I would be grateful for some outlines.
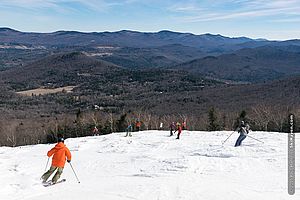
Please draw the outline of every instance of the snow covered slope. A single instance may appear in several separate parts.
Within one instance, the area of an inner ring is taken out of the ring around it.
[[[70,200],[124,200],[128,199],[147,200],[174,200],[178,199],[195,200],[215,200],[220,199],[224,200],[283,199],[300,199],[300,161],[299,157],[300,151],[300,135],[296,133],[296,195],[290,197],[287,193],[287,135],[283,133],[251,132],[251,136],[264,141],[265,145],[247,137],[241,147],[232,147],[238,135],[236,132],[223,147],[221,144],[231,132],[194,132],[184,131],[180,140],[175,140],[175,137],[168,137],[168,131],[145,131],[136,133],[130,138],[123,137],[125,133],[115,133],[110,135],[69,139],[65,142],[73,154],[72,164],[82,183],[78,184],[69,164],[66,164],[62,178],[67,178],[66,182],[46,188],[42,186],[39,179],[43,172],[47,161],[46,152],[55,145],[37,145],[12,148],[6,147],[0,147],[0,200],[51,200],[55,199]]]

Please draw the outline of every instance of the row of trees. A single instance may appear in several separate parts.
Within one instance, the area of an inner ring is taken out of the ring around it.
[[[66,114],[62,114],[58,116],[35,119],[16,119],[14,120],[0,119],[0,145],[15,146],[42,143],[51,143],[56,142],[57,134],[62,134],[65,138],[89,136],[94,134],[92,130],[95,126],[99,130],[99,134],[109,134],[113,132],[125,132],[126,127],[130,124],[134,124],[137,121],[142,121],[141,130],[148,130],[155,129],[168,130],[171,122],[187,122],[187,129],[193,131],[208,131],[233,130],[237,127],[241,120],[243,120],[249,123],[253,131],[264,131],[285,132],[289,131],[289,126],[288,115],[293,112],[296,118],[295,125],[300,114],[300,110],[286,107],[277,108],[275,109],[269,106],[259,105],[246,111],[242,111],[235,113],[227,113],[216,108],[210,108],[207,113],[199,116],[184,114],[177,114],[160,116],[145,110],[129,111],[124,111],[118,114],[111,112],[106,112],[99,110],[85,110],[87,111],[78,110],[74,115]],[[295,131],[299,131],[296,125]]]
[[[270,106],[260,104],[252,108],[247,112],[244,110],[240,112],[236,119],[231,118],[232,125],[232,129],[236,129],[242,120],[250,124],[252,130],[255,131],[283,132],[289,132],[290,128],[289,115],[293,113],[296,117],[295,122],[294,120],[295,131],[300,131],[299,127],[297,127],[297,117],[300,116],[300,109],[292,109],[288,107],[283,107],[279,108],[279,107],[275,110]],[[208,111],[208,123],[207,130],[212,131],[226,130],[226,124],[227,118],[226,114],[219,112],[213,107]]]

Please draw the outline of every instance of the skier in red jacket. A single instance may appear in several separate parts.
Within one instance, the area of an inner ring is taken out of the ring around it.
[[[177,138],[175,139],[179,139],[180,135],[182,131],[182,127],[180,123],[175,124],[177,125],[177,131],[176,129],[177,133]]]
[[[53,155],[52,162],[52,164],[50,168],[47,172],[42,175],[43,183],[45,183],[50,176],[57,170],[57,171],[52,179],[52,183],[54,184],[57,182],[61,175],[62,174],[66,159],[67,159],[67,162],[71,162],[71,154],[69,150],[64,143],[64,139],[61,137],[59,138],[58,139],[58,143],[55,145],[56,146],[49,151],[48,150],[47,156],[50,157]]]

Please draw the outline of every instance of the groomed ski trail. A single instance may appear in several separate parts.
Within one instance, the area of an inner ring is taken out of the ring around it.
[[[110,135],[67,139],[65,142],[73,154],[72,164],[82,183],[78,184],[70,166],[67,162],[61,178],[67,178],[68,182],[51,187],[43,187],[39,179],[43,173],[47,159],[46,154],[55,144],[25,146],[13,148],[5,147],[0,147],[0,199],[11,200],[36,200],[71,199],[76,200],[87,199],[96,200],[100,199],[111,200],[126,199],[149,200],[158,199],[162,200],[179,199],[193,200],[198,199],[216,200],[253,199],[299,199],[300,195],[299,171],[300,167],[299,152],[300,142],[299,134],[296,134],[296,195],[290,197],[287,193],[287,135],[283,133],[252,132],[251,136],[264,141],[264,145],[248,138],[244,141],[241,147],[232,147],[239,134],[235,134],[222,146],[221,144],[231,132],[201,132],[183,131],[180,140],[176,140],[175,136],[169,137],[169,131],[143,131],[132,133],[133,137],[124,137],[125,133],[114,133]]]

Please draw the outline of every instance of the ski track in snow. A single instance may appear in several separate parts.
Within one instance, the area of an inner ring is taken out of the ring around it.
[[[296,193],[293,197],[287,194],[287,133],[250,132],[251,136],[266,142],[262,144],[250,138],[246,138],[241,147],[232,147],[239,134],[235,133],[222,147],[222,143],[232,132],[201,132],[183,131],[180,140],[175,140],[175,136],[167,138],[169,131],[143,131],[133,132],[133,137],[124,137],[125,133],[115,133],[110,135],[68,139],[64,141],[72,153],[72,164],[81,182],[78,184],[70,166],[67,162],[62,177],[68,180],[64,183],[44,188],[41,183],[40,178],[44,171],[47,160],[46,154],[55,144],[25,146],[12,148],[8,147],[0,147],[0,200],[51,200],[55,199],[74,200],[88,199],[117,200],[195,200],[202,199],[213,200],[220,199],[224,200],[263,199],[277,200],[288,199],[300,199],[300,173],[299,144],[300,134],[296,134]]]

